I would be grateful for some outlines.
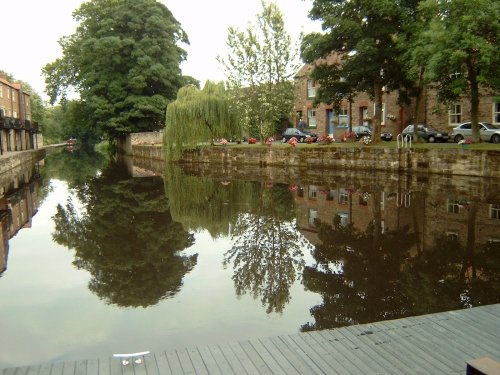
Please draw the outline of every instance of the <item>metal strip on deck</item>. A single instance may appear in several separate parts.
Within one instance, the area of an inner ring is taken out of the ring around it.
[[[153,353],[129,360],[126,366],[118,358],[110,358],[48,363],[40,365],[0,369],[0,375],[132,375],[205,374],[213,375],[244,374],[298,374],[302,375],[315,374],[465,374],[466,362],[477,358],[488,357],[500,363],[500,304],[467,309],[419,316],[321,331],[317,331],[213,345],[205,345]]]

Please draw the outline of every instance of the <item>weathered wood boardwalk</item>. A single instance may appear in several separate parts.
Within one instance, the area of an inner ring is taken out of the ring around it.
[[[37,366],[13,368],[0,370],[0,375],[72,375],[185,374],[355,374],[465,374],[466,362],[474,358],[487,357],[500,362],[500,304],[463,310],[447,312],[321,331],[295,334],[207,346],[199,346],[163,352],[157,352],[130,359],[125,366],[119,358],[109,358],[48,364]]]

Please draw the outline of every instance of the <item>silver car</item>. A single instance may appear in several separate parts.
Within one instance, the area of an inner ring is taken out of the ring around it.
[[[486,141],[494,143],[500,143],[500,127],[494,125],[486,122],[479,122],[480,132],[480,137],[482,141]],[[472,126],[471,122],[467,122],[459,125],[454,128],[452,132],[452,136],[453,140],[457,143],[463,139],[472,137]]]

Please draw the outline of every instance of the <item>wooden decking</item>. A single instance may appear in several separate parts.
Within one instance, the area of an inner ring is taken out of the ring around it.
[[[109,358],[47,364],[40,366],[13,368],[0,370],[0,375],[66,375],[149,374],[153,375],[168,374],[340,374],[465,374],[466,362],[476,358],[487,357],[500,362],[500,304],[468,309],[354,326],[335,329],[242,341],[235,343],[193,347],[164,352],[157,352],[134,358],[130,358],[127,365],[123,365],[121,359]]]

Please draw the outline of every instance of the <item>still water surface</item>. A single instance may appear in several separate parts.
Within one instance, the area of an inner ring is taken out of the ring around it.
[[[93,358],[117,353],[160,350],[342,326],[500,302],[500,206],[498,182],[478,179],[394,178],[350,174],[346,176],[324,173],[301,175],[272,170],[249,172],[246,178],[237,178],[226,171],[167,168],[158,175],[139,168],[131,169],[100,154],[80,150],[50,155],[37,170],[42,178],[30,182],[29,197],[16,193],[9,202],[13,215],[23,216],[17,206],[33,204],[31,224],[15,231],[19,218],[2,219],[3,231],[12,236],[5,247],[6,268],[0,277],[0,368],[41,363],[48,361]]]

